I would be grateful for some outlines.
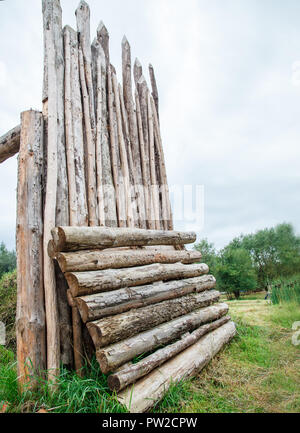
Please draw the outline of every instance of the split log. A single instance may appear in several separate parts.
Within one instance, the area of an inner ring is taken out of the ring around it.
[[[76,298],[76,302],[82,318],[84,322],[97,320],[104,317],[122,313],[132,309],[143,307],[163,301],[180,297],[188,294],[194,292],[198,293],[206,290],[211,289],[215,286],[216,282],[215,278],[211,275],[204,276],[181,280],[177,280],[163,283],[164,282],[136,287],[131,287],[103,293]]]
[[[59,322],[56,286],[54,266],[52,259],[48,256],[47,251],[48,243],[51,239],[51,231],[56,225],[56,221],[58,213],[64,213],[61,204],[58,200],[58,184],[62,179],[58,180],[58,153],[62,156],[61,152],[63,132],[61,128],[64,128],[63,117],[63,68],[61,68],[60,46],[60,42],[62,38],[61,21],[61,9],[59,1],[43,0],[44,35],[45,41],[45,69],[47,72],[47,81],[48,88],[44,90],[44,94],[47,98],[48,116],[47,172],[47,177],[44,216],[44,237],[43,241],[44,257],[44,281],[47,335],[47,359],[48,379],[55,384],[57,376],[59,372],[60,358],[60,345]],[[62,195],[62,185],[60,182],[60,199]],[[68,201],[64,204],[68,207]]]
[[[172,383],[176,383],[182,380],[194,375],[203,369],[218,352],[235,336],[236,332],[235,324],[232,322],[228,322],[200,339],[199,341],[156,369],[146,377],[139,380],[133,387],[128,387],[117,396],[120,403],[125,405],[130,412],[135,413],[144,412],[148,410],[158,401],[162,398]]]
[[[73,193],[75,196],[72,201],[75,208],[72,219],[75,225],[84,226],[88,225],[88,215],[86,191],[86,185],[84,161],[83,126],[83,111],[81,97],[79,70],[79,60],[77,32],[67,25],[64,29],[65,53],[65,68],[66,74],[65,85],[67,88],[65,94],[66,103],[65,104],[65,109],[69,108],[71,114],[66,115],[66,126],[68,117],[69,119],[70,129],[66,127],[66,142],[71,139],[71,150],[73,151],[74,165],[74,175],[72,166],[68,181],[69,187],[74,189]],[[67,154],[68,164],[73,165],[71,159],[71,154]],[[70,180],[75,177],[73,187]],[[70,79],[68,76],[67,71],[70,71]],[[68,58],[70,55],[70,67]],[[66,95],[70,95],[70,100]]]
[[[139,149],[141,162],[142,184],[141,190],[144,196],[145,208],[145,223],[148,228],[150,223],[147,222],[151,219],[151,198],[149,188],[149,184],[148,171],[146,155],[145,150],[145,146],[143,134],[143,129],[141,113],[139,98],[137,90],[135,92],[136,111],[137,121],[139,140],[139,145],[140,143]]]
[[[114,72],[112,75],[112,81],[114,96],[116,112],[117,128],[119,147],[120,157],[121,170],[121,174],[123,178],[124,185],[125,207],[126,211],[127,227],[134,227],[134,223],[132,206],[131,201],[131,190],[129,173],[128,162],[127,154],[124,140],[122,124],[122,117],[120,103],[118,86],[116,74]]]
[[[21,120],[22,128],[20,140],[20,150],[18,162],[17,220],[17,232],[16,236],[17,252],[17,286],[18,290],[17,297],[17,312],[16,323],[18,374],[18,379],[22,388],[27,383],[32,388],[37,387],[38,376],[42,375],[46,368],[46,331],[44,301],[43,270],[43,215],[42,210],[43,202],[42,185],[44,173],[43,136],[43,118],[41,112],[31,111],[21,113]]]
[[[86,249],[98,249],[99,247],[106,248],[111,247],[157,245],[181,245],[195,242],[197,235],[193,232],[186,232],[168,231],[148,230],[132,228],[114,228],[92,227],[58,227],[58,240],[54,239],[56,251],[74,251]]]
[[[153,66],[150,63],[149,65],[149,72],[152,90],[152,96],[155,103],[156,113],[157,111],[157,116],[159,119],[159,99],[157,85],[154,70]]]
[[[99,250],[81,251],[66,253],[59,253],[56,257],[63,272],[82,271],[89,271],[102,270],[110,268],[118,269],[157,263],[174,263],[179,262],[187,264],[193,263],[201,260],[201,254],[197,251],[186,251],[164,250],[157,248],[158,249],[150,250],[143,249],[135,250],[130,249],[125,251],[111,250]]]
[[[163,214],[166,224],[165,228],[169,230],[173,230],[173,221],[170,200],[168,183],[166,170],[164,154],[161,137],[160,130],[158,115],[154,106],[154,101],[151,97],[151,102],[153,111],[154,119],[154,130],[157,152],[158,152],[159,166],[159,171],[161,175],[162,204],[163,208]]]
[[[118,392],[127,386],[137,381],[137,380],[151,372],[154,368],[158,367],[168,360],[172,358],[198,341],[202,337],[210,332],[211,332],[230,321],[230,316],[225,316],[218,320],[202,326],[191,333],[184,334],[180,340],[159,350],[143,359],[139,362],[135,364],[125,364],[126,366],[119,371],[108,377],[108,385],[110,389]]]
[[[97,218],[96,205],[96,162],[95,147],[94,134],[92,128],[92,123],[90,109],[90,102],[87,85],[85,79],[85,74],[83,56],[82,50],[80,47],[79,52],[79,65],[81,88],[82,92],[83,106],[84,115],[85,135],[87,155],[86,156],[86,168],[87,190],[89,217],[89,226],[97,226],[98,222]]]
[[[88,322],[87,326],[91,336],[97,349],[104,346],[121,341],[131,336],[135,335],[178,317],[189,313],[202,307],[206,307],[217,301],[221,295],[218,291],[211,290],[196,294],[190,294],[179,298],[168,300],[144,307],[133,310],[114,316],[104,318],[94,322]]]
[[[148,90],[147,95],[148,122],[149,144],[149,160],[150,170],[151,192],[151,200],[152,202],[155,227],[158,230],[162,228],[160,222],[160,214],[159,210],[160,206],[159,201],[159,192],[157,180],[156,175],[156,169],[154,135],[154,127],[153,114],[150,97],[150,93]]]
[[[105,219],[105,225],[108,227],[117,227],[116,196],[112,175],[111,160],[109,144],[108,119],[107,96],[107,68],[108,66],[104,49],[104,47],[108,54],[108,34],[104,25],[98,27],[98,36],[92,47],[94,55],[94,60],[97,64],[97,76],[100,83],[101,81],[101,91],[98,84],[97,95],[97,104],[101,99],[101,113],[97,111],[97,135],[100,130],[100,139],[98,138],[96,152],[99,159],[100,147],[101,144],[101,155],[102,159],[101,164],[102,177],[101,179],[102,183]],[[99,177],[99,171],[97,167],[97,176]],[[98,186],[100,181],[98,177]]]
[[[228,310],[228,305],[223,303],[200,309],[191,313],[168,322],[118,343],[112,345],[97,351],[97,359],[100,365],[102,372],[106,374],[111,371],[115,371],[120,366],[131,360],[140,354],[149,352],[159,347],[167,344],[181,337],[184,333],[192,331],[203,324],[217,320],[227,314]]]
[[[135,84],[137,88],[138,87],[137,84],[139,80],[143,74],[142,66],[139,60],[136,57],[134,64],[133,72]]]
[[[147,225],[149,229],[156,229],[155,220],[154,207],[153,198],[151,192],[151,182],[150,163],[149,159],[150,155],[149,142],[149,133],[148,110],[148,89],[146,81],[142,74],[137,84],[137,88],[139,97],[139,108],[141,116],[142,130],[143,139],[144,147],[144,152],[143,157],[145,158],[143,163],[144,179],[144,187],[147,192],[145,193],[149,196],[148,200],[148,204],[150,201],[150,210],[148,207],[148,213],[147,217],[148,223]]]
[[[17,153],[19,152],[20,144],[20,142],[21,126],[19,125],[14,128],[1,137],[0,138],[0,163],[4,162],[4,161],[13,156]]]
[[[145,226],[141,223],[139,204],[138,202],[140,189],[138,183],[133,160],[132,151],[130,141],[128,118],[125,106],[123,93],[121,85],[119,83],[118,87],[119,97],[121,110],[123,130],[124,137],[127,156],[128,158],[128,165],[130,182],[131,190],[131,203],[133,212],[134,222],[133,226],[142,228]]]
[[[198,276],[207,273],[209,269],[207,265],[203,264],[194,264],[186,265],[179,263],[173,264],[157,264],[135,267],[119,269],[108,269],[103,271],[74,272],[65,274],[70,288],[74,297],[112,290],[127,287],[131,287],[139,285],[151,283],[157,281],[169,280],[179,278],[188,278]]]
[[[136,196],[140,221],[140,228],[146,228],[145,202],[144,193],[142,186],[143,184],[141,166],[141,156],[139,148],[139,142],[137,120],[134,106],[131,73],[131,51],[129,43],[125,35],[122,41],[122,65],[123,87],[124,102],[128,116],[129,132],[130,142],[129,147],[131,148],[134,166],[134,171],[135,185],[138,185]]]

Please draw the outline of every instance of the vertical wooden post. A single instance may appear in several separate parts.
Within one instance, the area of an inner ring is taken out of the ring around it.
[[[18,376],[21,387],[27,383],[33,389],[37,383],[37,377],[46,367],[46,345],[44,299],[43,272],[43,196],[42,191],[44,170],[43,165],[43,117],[41,113],[36,111],[26,111],[21,114],[21,131],[20,150],[18,162],[17,220],[16,244],[17,248],[17,284],[18,288],[17,301],[17,344]]]

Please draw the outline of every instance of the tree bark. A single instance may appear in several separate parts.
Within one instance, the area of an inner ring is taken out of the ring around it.
[[[191,294],[178,298],[168,300],[144,307],[133,310],[114,316],[87,323],[87,326],[95,345],[97,349],[116,342],[121,341],[131,336],[135,335],[178,317],[189,313],[199,308],[208,306],[215,302],[219,299],[220,295],[218,291],[211,290],[196,294]]]
[[[225,316],[218,320],[202,326],[191,333],[184,334],[181,339],[170,345],[158,350],[135,364],[127,364],[127,366],[120,371],[108,377],[108,383],[110,390],[119,392],[127,386],[135,382],[142,377],[148,374],[154,369],[195,343],[202,337],[230,321],[230,316]]]
[[[104,317],[122,313],[129,310],[159,303],[159,302],[180,297],[188,294],[194,292],[198,293],[206,290],[211,289],[215,286],[216,282],[215,278],[209,275],[182,280],[178,280],[167,282],[127,288],[98,294],[81,297],[77,297],[76,300],[81,316],[84,322],[97,320]]]
[[[22,389],[26,383],[32,388],[37,387],[38,376],[42,376],[46,366],[46,334],[44,300],[43,271],[43,199],[42,188],[44,172],[43,161],[43,118],[40,112],[32,111],[22,112],[21,119],[22,127],[20,141],[20,150],[18,164],[17,218],[17,232],[16,236],[17,254],[17,285],[18,289],[17,300],[17,314],[16,321],[18,372],[18,379]]]
[[[227,314],[228,310],[228,305],[223,303],[200,309],[191,313],[173,320],[171,322],[165,323],[150,330],[134,336],[123,341],[98,350],[97,353],[97,359],[100,365],[102,372],[106,374],[111,371],[115,371],[117,368],[141,354],[149,352],[159,347],[167,344],[181,337],[184,333],[192,331],[203,324],[217,320]]]
[[[196,238],[196,234],[192,232],[162,231],[138,229],[134,228],[114,228],[92,227],[58,227],[58,239],[53,239],[56,251],[74,251],[86,249],[95,249],[113,247],[121,247],[153,245],[181,245],[195,242]]]
[[[112,268],[116,269],[158,263],[174,263],[179,262],[187,264],[193,263],[201,260],[201,254],[197,251],[186,251],[164,250],[156,248],[153,250],[140,249],[136,250],[129,249],[120,251],[115,249],[105,250],[99,250],[81,251],[66,253],[59,253],[57,257],[60,267],[63,272],[73,272],[102,270]]]
[[[194,264],[186,265],[179,263],[173,264],[156,264],[129,268],[117,269],[109,269],[102,271],[74,272],[65,274],[73,296],[78,296],[92,294],[127,287],[131,287],[139,285],[151,283],[156,281],[169,280],[179,278],[188,278],[198,276],[207,273],[209,269],[207,265],[203,264]]]
[[[195,374],[203,369],[210,361],[236,334],[236,329],[233,322],[229,322],[201,338],[199,341],[176,356],[155,370],[146,377],[140,380],[133,387],[128,387],[117,396],[120,403],[125,405],[130,412],[135,413],[144,412],[148,410],[158,401],[162,398],[172,383],[176,383]]]
[[[0,138],[0,163],[4,162],[4,161],[13,156],[17,153],[19,152],[20,144],[21,126],[19,125],[14,128],[1,137]]]

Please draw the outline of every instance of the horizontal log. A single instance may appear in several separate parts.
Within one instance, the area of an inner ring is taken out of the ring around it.
[[[196,240],[196,234],[193,232],[181,232],[171,231],[149,230],[134,228],[118,228],[96,227],[58,227],[55,241],[56,251],[73,251],[91,249],[96,249],[106,247],[136,246],[155,245],[174,245],[192,243]]]
[[[159,281],[169,280],[179,278],[189,278],[199,276],[208,273],[209,269],[207,265],[203,264],[188,264],[177,263],[173,264],[156,264],[120,269],[109,269],[101,271],[75,272],[65,274],[70,289],[74,297],[117,289],[127,287],[132,287]]]
[[[201,371],[220,350],[235,336],[236,332],[235,324],[232,322],[228,322],[214,331],[204,336],[197,342],[161,366],[157,368],[151,373],[123,391],[118,396],[118,401],[122,404],[132,413],[138,413],[147,411],[158,401],[162,398],[167,391],[170,385],[192,376]]]
[[[152,304],[186,295],[193,292],[199,292],[211,289],[215,286],[216,282],[215,278],[211,274],[198,277],[181,280],[176,280],[168,282],[159,282],[155,284],[146,285],[135,287],[116,290],[115,291],[102,293],[75,298],[83,321],[94,321],[104,317],[122,313],[134,308],[138,308]]]
[[[0,137],[0,163],[4,162],[4,161],[18,153],[20,148],[21,125],[18,125],[4,135]]]
[[[220,319],[202,326],[194,331],[194,332],[183,335],[181,339],[170,345],[158,350],[135,364],[125,364],[122,369],[120,367],[119,371],[108,377],[108,385],[110,389],[118,392],[147,374],[168,360],[198,341],[202,337],[230,321],[230,316],[225,316]]]
[[[167,344],[181,337],[184,333],[192,331],[202,325],[216,320],[227,314],[228,310],[228,305],[224,303],[200,309],[191,313],[173,320],[171,322],[165,323],[150,330],[129,338],[119,343],[114,344],[102,349],[97,350],[97,358],[102,372],[106,374],[111,371],[115,371],[120,366],[131,360],[140,354],[149,352],[159,347]]]
[[[159,303],[136,309],[117,315],[106,318],[93,322],[88,322],[87,326],[95,345],[97,349],[104,346],[120,341],[169,321],[175,318],[189,313],[197,309],[211,305],[219,299],[220,295],[218,291],[212,290],[197,294],[190,294],[179,298],[163,301]]]
[[[104,270],[110,268],[116,269],[158,263],[173,263],[180,262],[186,264],[188,264],[200,261],[202,255],[197,251],[186,251],[164,250],[158,248],[153,250],[140,249],[136,250],[119,251],[115,249],[109,250],[86,250],[74,252],[66,252],[58,253],[57,257],[60,267],[63,272]]]

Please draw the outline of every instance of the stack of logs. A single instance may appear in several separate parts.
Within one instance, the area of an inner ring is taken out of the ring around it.
[[[172,380],[177,381],[200,370],[235,334],[235,327],[227,314],[228,306],[222,303],[216,304],[220,295],[214,288],[216,282],[214,277],[208,274],[208,266],[200,263],[201,254],[195,251],[175,250],[174,246],[194,242],[196,234],[171,231],[148,230],[127,228],[75,227],[58,227],[52,231],[53,239],[49,245],[49,253],[56,258],[69,286],[68,297],[71,306],[78,308],[82,319],[92,337],[101,371],[106,374],[113,372],[108,378],[108,383],[111,390],[122,391],[118,396],[119,401],[134,413],[148,410],[167,390]],[[149,354],[136,363],[130,363],[134,358],[141,357],[144,353]],[[74,340],[75,351],[82,346],[82,342]],[[74,336],[80,338],[80,331],[74,329]],[[133,395],[131,387],[134,382]]]

